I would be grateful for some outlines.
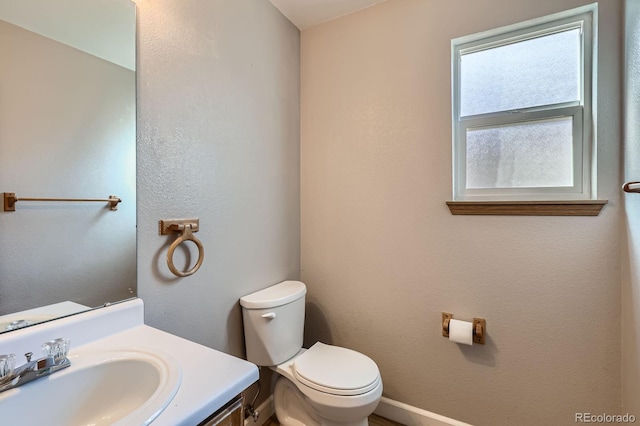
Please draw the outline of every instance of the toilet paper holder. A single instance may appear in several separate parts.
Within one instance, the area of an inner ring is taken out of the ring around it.
[[[485,344],[486,326],[486,320],[482,318],[473,318],[472,324],[473,324],[472,331],[473,329],[473,343],[478,344]],[[442,312],[442,336],[449,338],[449,324],[451,319],[453,319],[453,314],[444,312]]]

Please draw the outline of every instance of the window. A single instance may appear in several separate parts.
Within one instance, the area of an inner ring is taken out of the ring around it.
[[[597,4],[487,32],[452,40],[453,170],[454,201],[514,200],[587,200],[595,198],[594,172],[595,124],[592,111],[594,107],[595,43]]]

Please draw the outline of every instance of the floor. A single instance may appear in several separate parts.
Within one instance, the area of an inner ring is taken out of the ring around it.
[[[395,422],[379,416],[372,414],[369,418],[369,426],[405,426],[400,423]],[[280,425],[276,418],[275,414],[265,422],[263,426],[278,426]]]

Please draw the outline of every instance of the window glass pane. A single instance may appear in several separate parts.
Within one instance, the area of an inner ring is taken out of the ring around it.
[[[471,53],[461,55],[460,74],[461,82],[460,101],[460,116],[465,116],[580,100],[580,75],[581,55],[580,28],[565,31]]]
[[[467,157],[466,184],[467,189],[496,188],[557,187],[573,187],[573,168],[572,139],[573,117],[567,117],[558,119],[542,120],[488,128],[468,129],[466,135],[466,153]]]

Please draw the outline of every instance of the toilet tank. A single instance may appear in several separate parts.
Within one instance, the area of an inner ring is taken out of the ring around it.
[[[243,315],[247,360],[259,366],[271,366],[280,364],[289,359],[299,352],[302,347],[304,326],[306,285],[299,281],[285,281],[251,294],[245,296],[240,299]]]

